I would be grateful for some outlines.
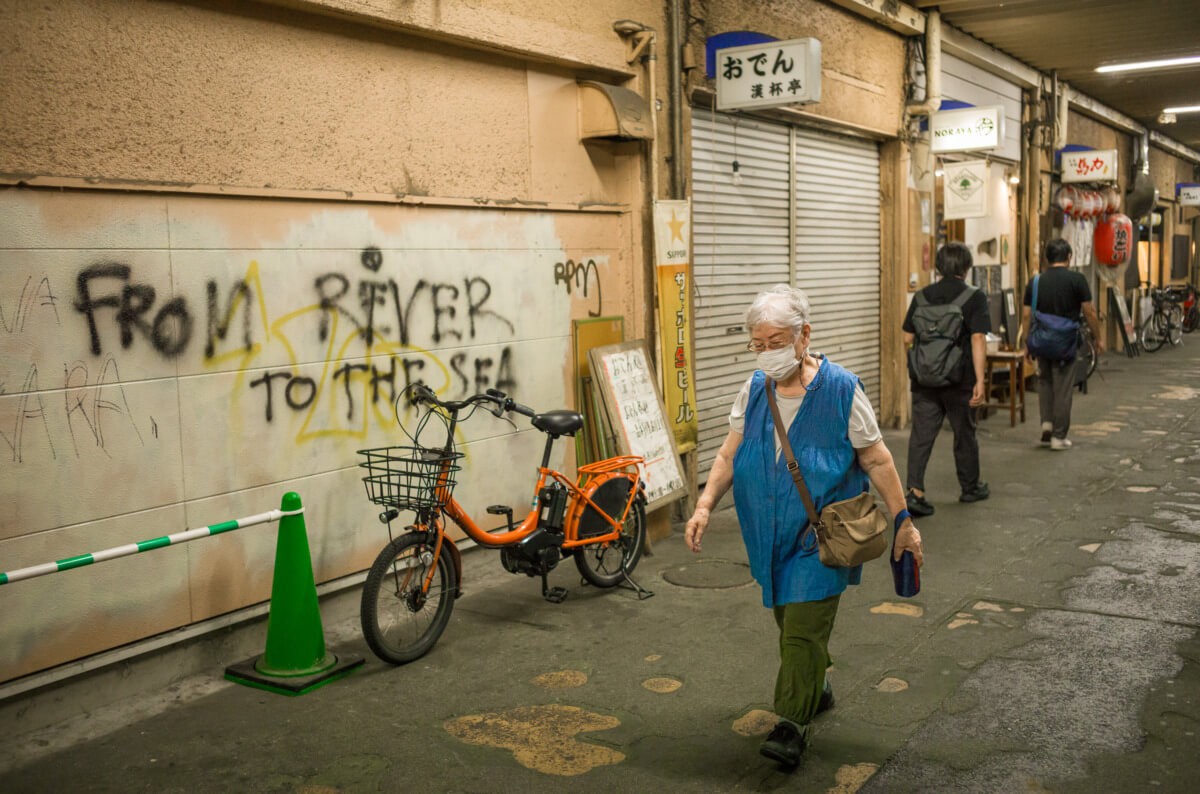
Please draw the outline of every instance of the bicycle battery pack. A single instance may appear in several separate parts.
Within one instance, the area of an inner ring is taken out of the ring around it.
[[[549,531],[560,532],[562,528],[567,500],[567,489],[561,483],[553,482],[542,488],[539,492],[539,512],[538,527]]]

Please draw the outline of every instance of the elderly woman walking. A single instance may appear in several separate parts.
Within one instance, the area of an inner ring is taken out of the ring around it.
[[[781,718],[761,747],[762,755],[795,766],[807,745],[811,718],[833,705],[833,691],[824,674],[830,663],[828,644],[842,591],[861,580],[861,568],[835,568],[822,565],[808,527],[807,516],[785,461],[768,402],[767,389],[774,389],[787,437],[818,511],[833,502],[855,497],[874,485],[899,528],[893,552],[897,560],[905,549],[912,552],[919,566],[923,561],[921,538],[905,507],[903,488],[861,383],[855,375],[818,354],[810,353],[809,301],[801,290],[782,284],[758,295],[745,316],[752,337],[747,349],[756,354],[758,367],[736,397],[730,415],[731,429],[717,455],[693,516],[688,521],[685,539],[692,552],[699,552],[710,514],[730,486],[734,488],[735,504],[753,575],[762,588],[764,606],[772,609],[779,629],[780,667],[775,687],[774,712]]]

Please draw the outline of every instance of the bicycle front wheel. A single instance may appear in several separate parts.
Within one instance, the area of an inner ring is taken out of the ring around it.
[[[1148,352],[1155,352],[1166,342],[1166,315],[1156,311],[1146,318],[1141,329],[1140,338],[1142,348]]]
[[[636,499],[630,507],[622,524],[619,537],[606,545],[596,544],[577,547],[574,552],[575,563],[582,577],[591,584],[598,587],[612,587],[620,583],[626,574],[631,573],[637,564],[643,551],[646,534],[645,508],[641,501]],[[611,490],[615,496],[619,490],[622,501],[618,501],[616,507],[623,509],[629,488],[629,479],[613,479],[603,484],[591,497],[598,503],[607,507],[600,491]],[[586,531],[584,524],[593,508],[589,506],[580,522],[581,533]],[[609,525],[605,522],[604,531],[597,530],[594,534],[607,534]]]
[[[444,547],[434,566],[434,546],[424,533],[409,532],[397,538],[384,547],[369,571],[363,588],[360,616],[364,636],[372,651],[382,660],[399,665],[415,660],[429,651],[445,629],[452,611],[457,584],[449,553]],[[429,588],[423,592],[423,584],[433,568],[433,576]]]

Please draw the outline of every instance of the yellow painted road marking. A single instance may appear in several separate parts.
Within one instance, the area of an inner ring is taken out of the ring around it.
[[[923,607],[912,604],[888,602],[887,601],[870,608],[870,612],[877,614],[890,614],[907,616],[912,617],[921,617],[924,612]]]
[[[575,706],[551,704],[516,708],[500,713],[487,713],[448,720],[443,726],[449,733],[465,743],[510,750],[518,763],[530,769],[550,775],[571,776],[583,774],[598,766],[617,764],[626,759],[624,754],[606,747],[578,741],[575,734],[616,728],[620,723],[617,718],[586,712]]]
[[[853,765],[842,765],[835,774],[835,786],[827,790],[827,794],[855,794],[875,772],[879,770],[879,765],[872,763],[861,763]]]
[[[682,686],[682,682],[671,678],[661,677],[647,679],[642,684],[643,687],[650,691],[662,694],[673,692],[677,690]]]
[[[536,685],[548,689],[561,689],[581,686],[587,682],[588,676],[581,671],[573,670],[564,670],[540,675],[534,678],[532,682]]]
[[[778,716],[773,713],[760,709],[754,709],[732,723],[732,730],[736,733],[748,737],[767,734],[779,720]]]

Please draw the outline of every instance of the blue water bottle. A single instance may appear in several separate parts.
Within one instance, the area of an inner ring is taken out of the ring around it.
[[[912,597],[919,593],[920,587],[919,570],[914,556],[911,551],[905,550],[898,561],[889,555],[892,571],[895,591],[898,596],[907,598]],[[911,517],[907,510],[900,510],[894,520],[894,541],[899,529],[905,520]]]

